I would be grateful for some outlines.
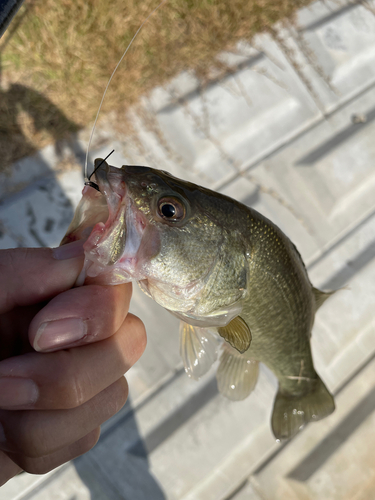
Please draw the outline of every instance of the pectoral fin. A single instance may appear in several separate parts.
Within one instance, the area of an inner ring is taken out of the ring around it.
[[[243,353],[250,347],[251,339],[251,333],[249,327],[241,317],[237,315],[229,324],[224,327],[220,327],[217,329],[220,336],[224,338],[231,346],[241,353]]]

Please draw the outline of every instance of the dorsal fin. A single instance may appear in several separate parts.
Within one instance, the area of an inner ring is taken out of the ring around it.
[[[229,324],[224,327],[220,327],[217,329],[220,336],[224,338],[231,346],[241,353],[245,352],[250,346],[252,336],[249,327],[241,317],[237,315]]]
[[[337,291],[325,292],[324,292],[314,287],[312,287],[312,290],[315,298],[316,308],[315,310],[317,311],[322,304],[332,295]]]

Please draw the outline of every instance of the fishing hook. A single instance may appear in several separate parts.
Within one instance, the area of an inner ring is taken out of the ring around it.
[[[88,178],[88,179],[84,184],[93,188],[100,192],[99,185],[94,182],[90,180],[92,176],[99,168],[109,157],[111,155],[112,155],[115,150],[113,149],[99,164],[93,171]]]

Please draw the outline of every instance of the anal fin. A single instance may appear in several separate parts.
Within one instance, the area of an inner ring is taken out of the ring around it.
[[[216,376],[218,388],[220,393],[229,399],[235,401],[242,400],[248,397],[255,387],[257,382],[259,370],[259,365],[258,361],[250,359],[247,353],[241,354],[231,347],[224,344],[219,366],[217,370]]]

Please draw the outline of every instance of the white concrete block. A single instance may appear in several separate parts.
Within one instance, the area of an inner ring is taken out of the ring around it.
[[[375,54],[374,44],[375,40],[375,5],[372,1],[361,4],[332,2],[316,2],[311,9],[304,9],[297,17],[296,25],[292,31],[297,49],[303,54],[305,61],[301,66],[301,71],[318,97],[326,111],[330,111],[336,107],[373,84],[375,80],[375,72],[374,68]]]
[[[375,144],[372,139],[375,129],[372,119],[363,124],[352,124],[351,117],[356,110],[365,110],[369,116],[375,97],[375,90],[370,90],[331,116],[328,121],[324,121],[273,155],[264,160],[250,172],[254,179],[267,187],[271,185],[278,195],[288,203],[303,220],[312,236],[321,248],[332,242],[367,216],[374,208],[375,171],[373,167],[373,159],[375,152]]]
[[[330,417],[317,424],[310,425],[287,446],[270,462],[253,475],[252,481],[256,486],[261,498],[319,500],[323,498],[333,498],[340,500],[358,498],[371,498],[375,481],[375,466],[373,458],[373,427],[375,422],[374,401],[374,385],[375,379],[374,360],[336,397],[337,410]]]

